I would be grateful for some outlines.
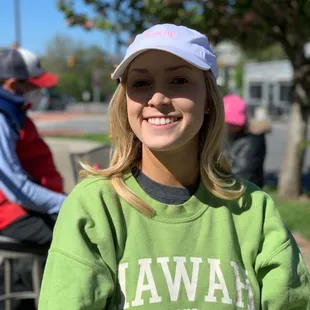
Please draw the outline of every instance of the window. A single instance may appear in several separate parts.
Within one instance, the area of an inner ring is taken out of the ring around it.
[[[249,94],[251,99],[262,99],[262,84],[260,83],[250,83],[249,90]]]
[[[279,84],[280,94],[280,101],[287,102],[287,103],[291,103],[293,100],[293,90],[292,85],[288,83],[283,82]]]

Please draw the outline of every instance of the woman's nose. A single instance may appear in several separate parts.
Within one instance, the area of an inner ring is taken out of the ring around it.
[[[154,93],[148,102],[148,105],[151,106],[158,107],[163,105],[167,105],[171,104],[171,99],[161,92],[157,92],[155,93]]]

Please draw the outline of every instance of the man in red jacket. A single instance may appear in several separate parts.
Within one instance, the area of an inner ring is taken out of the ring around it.
[[[52,239],[52,232],[58,213],[63,202],[66,197],[63,193],[63,181],[54,164],[50,149],[41,138],[34,124],[26,114],[29,102],[35,104],[40,100],[40,89],[52,87],[57,84],[58,78],[52,74],[44,72],[37,57],[29,51],[22,49],[13,49],[0,52],[0,234],[33,246],[49,246]],[[21,262],[17,280],[21,282],[22,287],[31,285],[27,262]],[[24,302],[20,304],[18,309],[33,309],[34,305],[29,306]]]
[[[27,103],[39,100],[41,88],[48,88],[53,86],[59,81],[57,77],[43,70],[37,57],[29,51],[22,49],[12,49],[0,53],[0,187],[0,234],[37,246],[45,246],[51,242],[53,226],[61,205],[66,196],[63,193],[63,184],[62,179],[55,167],[51,153],[48,147],[39,135],[34,124],[26,115]]]

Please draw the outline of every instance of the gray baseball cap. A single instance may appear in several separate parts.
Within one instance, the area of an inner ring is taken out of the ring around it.
[[[38,57],[31,52],[25,49],[8,49],[10,50],[0,51],[0,79],[5,79],[14,78],[17,80],[26,80],[30,83],[38,87],[43,88],[49,88],[55,86],[58,82],[58,77],[51,73],[45,72],[41,67],[40,61]]]

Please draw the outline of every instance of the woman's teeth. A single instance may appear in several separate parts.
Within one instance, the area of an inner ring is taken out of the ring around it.
[[[172,123],[178,120],[177,118],[173,117],[168,117],[166,118],[150,118],[146,120],[151,124],[156,125],[163,125]]]

